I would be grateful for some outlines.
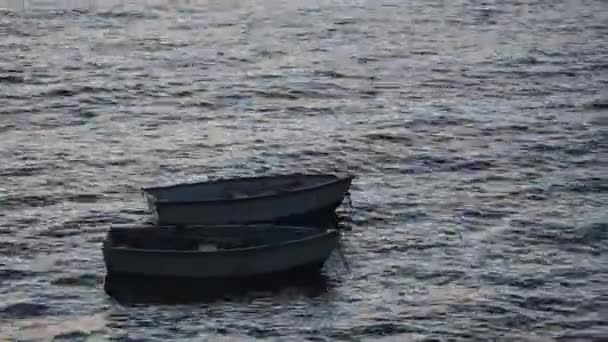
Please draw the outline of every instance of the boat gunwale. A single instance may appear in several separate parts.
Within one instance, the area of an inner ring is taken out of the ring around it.
[[[193,185],[208,184],[218,184],[235,180],[235,178],[219,180],[208,182],[199,182],[173,185],[162,187],[154,187],[142,188],[145,194],[149,195],[154,199],[153,203],[155,206],[170,205],[186,205],[209,204],[220,204],[251,201],[269,198],[278,198],[290,196],[296,193],[308,192],[337,183],[343,182],[347,182],[351,183],[355,176],[350,174],[343,176],[332,176],[336,178],[329,181],[306,187],[291,191],[268,194],[257,195],[248,197],[229,199],[190,200],[181,201],[161,200],[148,191],[159,189],[167,189],[177,187],[184,187]],[[267,179],[272,178],[276,178],[276,176],[267,176],[263,177],[252,177],[240,178],[240,180]],[[303,176],[324,176],[322,175],[311,175],[299,174],[297,175],[287,175],[284,177]]]
[[[153,254],[176,255],[192,255],[192,254],[204,256],[210,255],[233,254],[244,253],[254,251],[263,251],[271,249],[275,249],[285,247],[290,245],[304,243],[313,240],[318,240],[330,237],[339,237],[339,232],[336,230],[328,230],[299,239],[295,240],[289,240],[277,243],[260,245],[249,247],[209,251],[193,250],[170,250],[150,249],[123,247],[105,246],[109,243],[107,238],[103,241],[102,250],[111,250],[125,252],[136,252],[140,254]],[[300,227],[291,227],[295,229]],[[314,230],[314,227],[309,229]]]

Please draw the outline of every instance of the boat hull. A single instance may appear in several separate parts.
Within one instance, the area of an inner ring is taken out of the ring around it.
[[[253,248],[209,252],[201,251],[179,251],[145,250],[113,247],[108,239],[104,242],[103,253],[104,260],[108,274],[187,278],[198,279],[239,279],[273,274],[301,269],[320,268],[329,257],[332,251],[337,247],[339,235],[336,231],[327,231],[299,240]]]
[[[155,201],[154,196],[147,196],[150,205],[154,208],[156,223],[160,225],[189,225],[198,224],[213,225],[266,223],[270,222],[279,223],[315,223],[330,219],[338,206],[342,203],[352,182],[352,177],[344,178],[310,189],[298,191],[281,193],[276,195],[242,199],[198,202],[185,202]]]

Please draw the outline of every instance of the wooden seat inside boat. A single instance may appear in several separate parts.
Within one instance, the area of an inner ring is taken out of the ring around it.
[[[252,183],[250,188],[237,188],[227,187],[226,192],[228,199],[236,199],[260,196],[277,194],[278,193],[288,192],[303,186],[304,184],[301,180],[295,179],[284,183],[285,184],[265,184],[265,183],[254,185]]]

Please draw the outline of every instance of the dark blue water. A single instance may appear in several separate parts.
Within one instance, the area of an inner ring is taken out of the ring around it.
[[[608,337],[608,131],[608,3],[600,0],[540,1],[389,1],[285,0],[211,1],[32,1],[0,0],[0,67],[0,339],[27,340],[53,336],[66,340],[132,339],[141,340],[267,339],[272,340],[435,340],[590,341]],[[290,286],[274,291],[258,291],[235,298],[193,303],[125,305],[109,297],[103,290],[104,267],[99,244],[110,224],[137,222],[148,218],[139,188],[148,185],[227,176],[275,173],[285,171],[347,171],[358,175],[352,190],[352,230],[344,233],[344,251],[350,271],[335,256],[327,263],[323,287]]]

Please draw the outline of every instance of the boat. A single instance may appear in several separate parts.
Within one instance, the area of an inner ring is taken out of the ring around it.
[[[270,223],[289,224],[298,224],[325,219],[331,215],[343,201],[350,187],[354,177],[350,175],[342,176],[323,174],[316,175],[308,174],[289,174],[274,176],[231,178],[212,181],[142,188],[143,194],[155,216],[156,224],[161,225],[216,225]]]
[[[232,225],[228,226],[185,227],[169,226],[146,226],[110,227],[102,246],[104,261],[108,275],[124,275],[200,279],[240,279],[286,272],[320,270],[339,242],[339,233],[335,230],[321,231],[311,227],[303,227],[264,225],[253,225],[245,226]]]

